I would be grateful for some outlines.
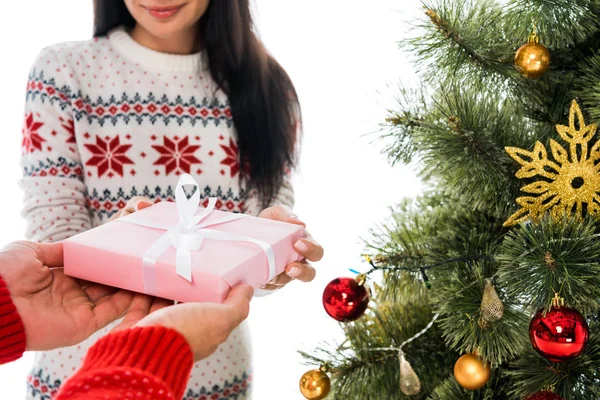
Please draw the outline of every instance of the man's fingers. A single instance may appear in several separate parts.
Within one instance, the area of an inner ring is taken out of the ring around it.
[[[159,298],[157,297],[152,300],[152,303],[150,309],[150,313],[152,313],[160,309],[170,306],[174,305],[174,303],[172,300],[168,300],[163,298]]]
[[[56,243],[42,243],[38,244],[39,253],[42,263],[47,266],[51,268],[58,268],[63,267],[63,245],[61,241]]]
[[[118,331],[122,330],[127,329],[134,325],[149,314],[153,299],[152,297],[143,294],[135,294],[131,300],[130,305],[121,324],[114,328],[113,331]]]
[[[77,278],[73,278],[81,288],[85,290],[85,288],[86,288],[93,284],[94,283],[83,279]]]
[[[249,304],[252,298],[254,291],[252,287],[248,285],[241,285],[232,289],[229,293],[223,304],[232,308],[235,312],[230,316],[232,317],[231,322],[233,326],[237,326],[248,317],[249,311]]]
[[[96,322],[95,331],[104,327],[119,318],[131,305],[135,294],[131,291],[120,290],[115,293],[102,297],[96,304],[93,310]]]
[[[103,298],[115,294],[120,289],[112,287],[94,283],[92,283],[82,287],[91,301],[95,303],[100,301]]]
[[[226,298],[223,303],[229,305],[234,305],[241,303],[249,302],[251,300],[254,293],[254,289],[249,285],[239,285],[230,290]]]

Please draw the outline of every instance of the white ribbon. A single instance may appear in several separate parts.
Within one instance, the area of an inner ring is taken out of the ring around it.
[[[272,247],[266,242],[246,236],[229,233],[206,228],[240,219],[246,217],[242,214],[229,214],[211,222],[200,223],[214,210],[217,198],[209,198],[209,202],[207,207],[198,212],[200,204],[200,187],[190,174],[183,174],[180,179],[175,191],[175,197],[179,215],[179,223],[175,226],[168,226],[146,219],[138,212],[116,221],[135,224],[156,229],[167,230],[164,234],[152,244],[143,256],[143,267],[144,285],[146,294],[157,294],[156,269],[156,262],[161,255],[172,246],[176,249],[176,274],[192,283],[192,275],[191,252],[199,251],[204,239],[227,241],[235,241],[253,243],[261,248],[267,257],[269,272],[268,282],[274,278],[276,273],[275,257]],[[196,189],[192,196],[188,199],[183,188],[184,185],[193,185]]]

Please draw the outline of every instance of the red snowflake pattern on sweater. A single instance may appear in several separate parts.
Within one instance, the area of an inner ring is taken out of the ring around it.
[[[76,138],[75,133],[74,120],[69,118],[66,122],[62,117],[58,119],[61,121],[61,125],[65,130],[68,134],[68,135],[65,141],[69,147],[68,148],[70,152],[76,152],[76,147],[74,146],[69,146],[71,145],[76,144]]]
[[[61,117],[61,122],[62,122],[61,126],[67,131],[69,135],[66,140],[66,143],[73,144],[77,143],[76,142],[74,123],[73,119],[70,119],[65,122]]]
[[[26,116],[25,122],[25,126],[22,132],[23,133],[22,148],[25,153],[30,153],[36,150],[42,151],[42,144],[47,141],[41,137],[38,131],[44,124],[41,122],[34,120],[33,112]]]
[[[240,171],[239,149],[233,138],[230,137],[229,146],[221,144],[220,146],[223,150],[227,156],[220,162],[221,165],[225,165],[230,167],[230,175],[233,179]],[[244,173],[248,173],[248,165],[244,165]]]
[[[111,177],[114,176],[113,172],[123,177],[123,165],[135,163],[125,154],[131,148],[131,144],[120,144],[120,139],[118,135],[111,139],[108,137],[104,140],[98,136],[96,136],[96,144],[84,144],[85,148],[89,150],[92,153],[92,157],[84,164],[87,166],[96,166],[98,169],[98,176],[101,177],[108,171],[107,177]]]
[[[163,139],[163,145],[152,145],[151,147],[160,153],[159,159],[155,161],[153,165],[164,165],[166,174],[167,175],[174,171],[177,176],[183,173],[190,173],[191,165],[203,163],[193,154],[202,146],[198,145],[190,145],[188,136],[184,137],[180,140],[176,135],[172,140],[165,136]]]

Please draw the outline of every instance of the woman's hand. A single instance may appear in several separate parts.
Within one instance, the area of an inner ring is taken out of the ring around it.
[[[27,350],[47,350],[74,345],[81,342],[97,331],[120,317],[129,307],[135,294],[131,292],[98,284],[86,283],[82,286],[81,282],[65,275],[63,271],[63,250],[62,243],[42,244],[22,241],[13,243],[5,247],[0,253],[0,275],[5,282],[25,328]]]
[[[316,273],[315,269],[311,266],[310,261],[315,262],[322,260],[324,252],[323,247],[305,230],[305,236],[294,244],[294,248],[299,254],[305,258],[303,261],[294,262],[286,266],[285,272],[277,276],[265,285],[262,289],[269,290],[276,290],[281,288],[293,280],[296,279],[303,282],[309,282],[313,280]],[[259,215],[260,218],[270,219],[305,226],[298,218],[288,206],[278,205],[263,210]]]
[[[148,207],[153,204],[149,198],[141,196],[135,196],[130,199],[127,203],[125,207],[121,209],[110,218],[109,221],[112,221]]]
[[[209,356],[216,351],[219,345],[226,341],[230,334],[241,322],[247,318],[249,311],[249,304],[253,294],[252,286],[245,285],[232,288],[223,304],[207,303],[189,303],[173,305],[165,300],[161,299],[155,299],[142,295],[136,295],[132,302],[130,309],[122,323],[116,327],[114,331],[122,330],[135,326],[162,326],[176,330],[186,339],[194,354],[194,360],[198,361]]]

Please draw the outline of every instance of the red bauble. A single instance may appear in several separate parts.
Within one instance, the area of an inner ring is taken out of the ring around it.
[[[541,391],[527,398],[527,400],[563,400],[563,398],[556,394],[548,391]]]
[[[369,293],[364,284],[359,284],[354,278],[337,278],[330,282],[326,287],[323,294],[323,305],[327,313],[336,320],[342,322],[349,322],[357,319],[364,314],[369,302]]]
[[[529,330],[531,342],[535,350],[552,362],[563,362],[574,358],[581,354],[585,348],[588,341],[589,331],[588,325],[585,319],[577,310],[566,307],[561,307],[553,306],[549,312],[544,316],[544,309],[539,310],[531,321]]]

